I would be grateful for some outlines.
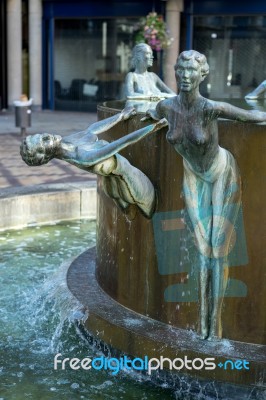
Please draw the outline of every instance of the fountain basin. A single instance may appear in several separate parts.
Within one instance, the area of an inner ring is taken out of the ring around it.
[[[95,218],[96,214],[96,204],[97,200],[96,193],[96,182],[91,182],[60,184],[47,184],[22,187],[7,188],[1,189],[0,200],[0,230],[19,228],[32,225],[38,225],[56,221],[87,218]]]
[[[108,350],[109,355],[118,357],[122,354],[126,354],[133,358],[138,357],[160,358],[162,356],[171,359],[188,357],[189,359],[214,357],[217,363],[244,358],[250,361],[250,370],[242,370],[228,371],[217,367],[214,371],[193,371],[193,375],[183,370],[179,372],[173,371],[170,375],[168,369],[154,373],[151,377],[156,383],[160,383],[164,380],[176,389],[182,389],[182,384],[191,385],[189,390],[190,398],[196,399],[200,391],[206,389],[205,393],[206,398],[215,398],[219,392],[219,399],[235,400],[248,398],[252,400],[262,399],[266,392],[261,381],[254,385],[253,371],[263,379],[263,372],[265,358],[264,354],[265,346],[248,344],[225,339],[218,342],[208,342],[199,339],[195,332],[174,327],[140,314],[121,305],[102,290],[95,276],[95,247],[78,256],[69,266],[67,276],[67,285],[72,293],[89,312],[89,316],[84,325],[87,332],[102,343],[102,347]],[[212,381],[216,381],[213,386],[206,388]]]

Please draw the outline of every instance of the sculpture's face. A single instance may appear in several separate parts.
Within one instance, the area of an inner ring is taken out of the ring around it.
[[[37,134],[27,137],[22,143],[20,151],[22,157],[25,162],[29,165],[36,165],[34,166],[45,164],[51,160],[54,156],[55,150],[61,139],[61,136],[44,133],[45,134]]]
[[[148,46],[146,46],[142,51],[142,58],[143,62],[148,66],[146,67],[151,67],[153,64],[153,54],[152,49]]]
[[[199,86],[203,79],[200,66],[194,59],[186,60],[182,59],[178,61],[177,67],[175,72],[176,78],[180,91],[188,92],[192,91]]]

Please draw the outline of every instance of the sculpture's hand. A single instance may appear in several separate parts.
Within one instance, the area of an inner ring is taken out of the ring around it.
[[[122,110],[121,114],[122,120],[126,120],[130,118],[135,115],[136,115],[136,111],[134,107],[130,106],[127,107],[126,107]]]
[[[127,106],[129,107],[126,107],[120,112],[110,117],[96,122],[89,126],[89,127],[86,131],[88,135],[92,136],[93,135],[98,135],[105,132],[115,126],[120,122],[128,119],[132,116],[136,114],[136,110],[131,106]]]
[[[141,117],[141,121],[143,121],[143,122],[148,120],[151,119],[156,120],[158,121],[159,119],[156,114],[156,111],[154,110],[150,110],[152,109],[148,110],[147,109],[146,114],[142,119]]]
[[[245,94],[245,99],[250,100],[258,100],[259,98],[260,97],[252,92],[250,93],[246,95]]]
[[[168,126],[168,122],[166,118],[164,118],[160,119],[157,123],[155,123],[153,131],[156,131],[164,127]]]

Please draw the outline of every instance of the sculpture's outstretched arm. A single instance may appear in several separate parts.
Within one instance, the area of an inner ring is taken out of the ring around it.
[[[155,109],[150,109],[146,111],[146,115],[141,119],[141,121],[145,121],[150,119],[150,118],[156,121],[157,121],[165,117],[167,114],[165,107],[165,102],[167,102],[167,100],[161,100],[157,105]]]
[[[211,102],[214,106],[214,111],[218,117],[234,120],[244,122],[266,122],[266,112],[262,112],[257,110],[247,110],[236,107],[227,103],[221,102]]]
[[[168,125],[166,119],[161,119],[159,122],[149,125],[131,133],[112,142],[108,143],[101,147],[97,147],[86,149],[86,147],[77,147],[75,157],[75,162],[81,165],[90,167],[109,158],[117,153],[126,147],[137,142],[145,137],[150,134]],[[71,157],[64,156],[63,158],[67,161],[71,161]]]
[[[125,95],[127,99],[132,100],[139,100],[154,101],[158,101],[163,98],[164,98],[164,96],[160,96],[160,94],[147,94],[148,90],[149,89],[147,89],[145,94],[145,90],[146,88],[144,87],[140,90],[137,92],[134,87],[134,80],[133,73],[131,72],[127,74],[125,81]]]
[[[124,121],[128,119],[132,116],[136,115],[136,110],[132,107],[126,107],[119,113],[113,116],[100,121],[98,121],[91,125],[88,129],[89,133],[97,135],[102,133],[108,130],[114,126],[121,121]]]
[[[72,135],[67,136],[67,141],[74,143],[77,140],[86,140],[86,138],[103,133],[104,132],[105,132],[116,125],[121,121],[124,121],[135,115],[136,115],[136,111],[133,106],[129,106],[124,108],[121,112],[115,115],[105,119],[96,122],[89,126],[86,130],[72,134]]]
[[[172,96],[176,96],[176,93],[171,89],[161,80],[159,76],[153,73],[156,84],[156,86],[162,91],[166,98],[166,94],[167,94],[171,97]]]
[[[266,80],[265,80],[257,87],[251,92],[246,95],[245,97],[246,99],[255,100],[259,98],[262,98],[266,91]]]
[[[162,95],[158,94],[152,95],[147,95],[139,93],[135,93],[137,94],[127,96],[127,99],[130,100],[139,100],[154,101],[158,101],[165,98],[166,97],[168,97],[168,94],[166,94],[162,93]]]
[[[149,85],[142,82],[138,92],[135,91],[134,84],[134,73],[131,72],[127,74],[125,81],[125,94],[128,100],[130,99],[154,101],[162,99],[176,95],[176,93],[171,90],[155,73],[150,73],[145,77],[146,81],[150,81],[150,83],[154,88],[157,91],[153,94]],[[158,92],[158,88],[159,90],[161,93]]]

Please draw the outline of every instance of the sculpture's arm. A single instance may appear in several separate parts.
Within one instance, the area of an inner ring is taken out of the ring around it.
[[[130,96],[134,96],[136,93],[135,94],[134,83],[134,76],[132,72],[130,72],[126,75],[125,82],[125,93],[126,97]]]
[[[159,122],[149,125],[131,133],[101,147],[96,147],[88,149],[82,146],[76,148],[76,154],[66,155],[62,158],[67,161],[73,160],[77,164],[90,167],[109,158],[123,149],[128,146],[137,142],[145,137],[150,134],[158,130],[167,125],[166,119],[161,119]]]
[[[165,98],[166,97],[168,97],[168,94],[163,94],[162,92],[162,95],[158,94],[154,95],[146,95],[138,93],[134,94],[136,95],[127,96],[127,99],[130,100],[141,100],[154,101],[158,101]]]
[[[159,119],[166,118],[167,120],[167,111],[165,108],[165,102],[168,100],[161,100],[157,105],[155,109],[149,109],[146,113],[145,117],[142,118],[141,121],[145,121],[151,118],[152,119],[156,121],[161,120]]]
[[[255,100],[263,96],[266,90],[266,80],[265,80],[257,87],[251,92],[246,95],[245,97],[246,99]]]
[[[95,135],[101,134],[114,126],[121,121],[129,119],[131,116],[136,115],[136,110],[131,106],[126,106],[121,112],[115,115],[110,117],[94,123],[87,128],[83,131],[78,132],[71,134],[64,138],[65,143],[66,142],[74,143],[79,141],[79,144],[82,140],[85,144],[87,141],[91,142],[93,141],[97,141],[97,137]]]
[[[139,88],[139,92],[135,91],[134,82],[134,75],[131,71],[130,73],[128,73],[125,79],[125,94],[128,100],[129,99],[154,101],[159,100],[163,97],[164,98],[167,96],[161,96],[157,94],[145,94],[145,87],[141,89],[142,88]],[[153,75],[155,75],[156,74],[152,74],[152,79],[154,79]],[[151,78],[146,78],[149,79]]]
[[[127,120],[128,119],[132,116],[136,114],[136,110],[132,107],[127,107],[124,109],[119,113],[113,116],[94,123],[90,126],[88,128],[86,132],[90,135],[97,135],[102,133],[108,130],[119,123],[121,121]]]
[[[215,114],[217,118],[218,117],[244,122],[266,122],[266,112],[262,112],[257,110],[247,110],[236,107],[227,103],[221,102],[212,102],[214,106],[213,110]]]
[[[163,97],[168,97],[167,95],[167,94],[170,95],[169,97],[176,96],[176,93],[171,89],[161,80],[159,76],[154,73],[152,73],[154,77],[155,83],[158,89],[166,96]]]

